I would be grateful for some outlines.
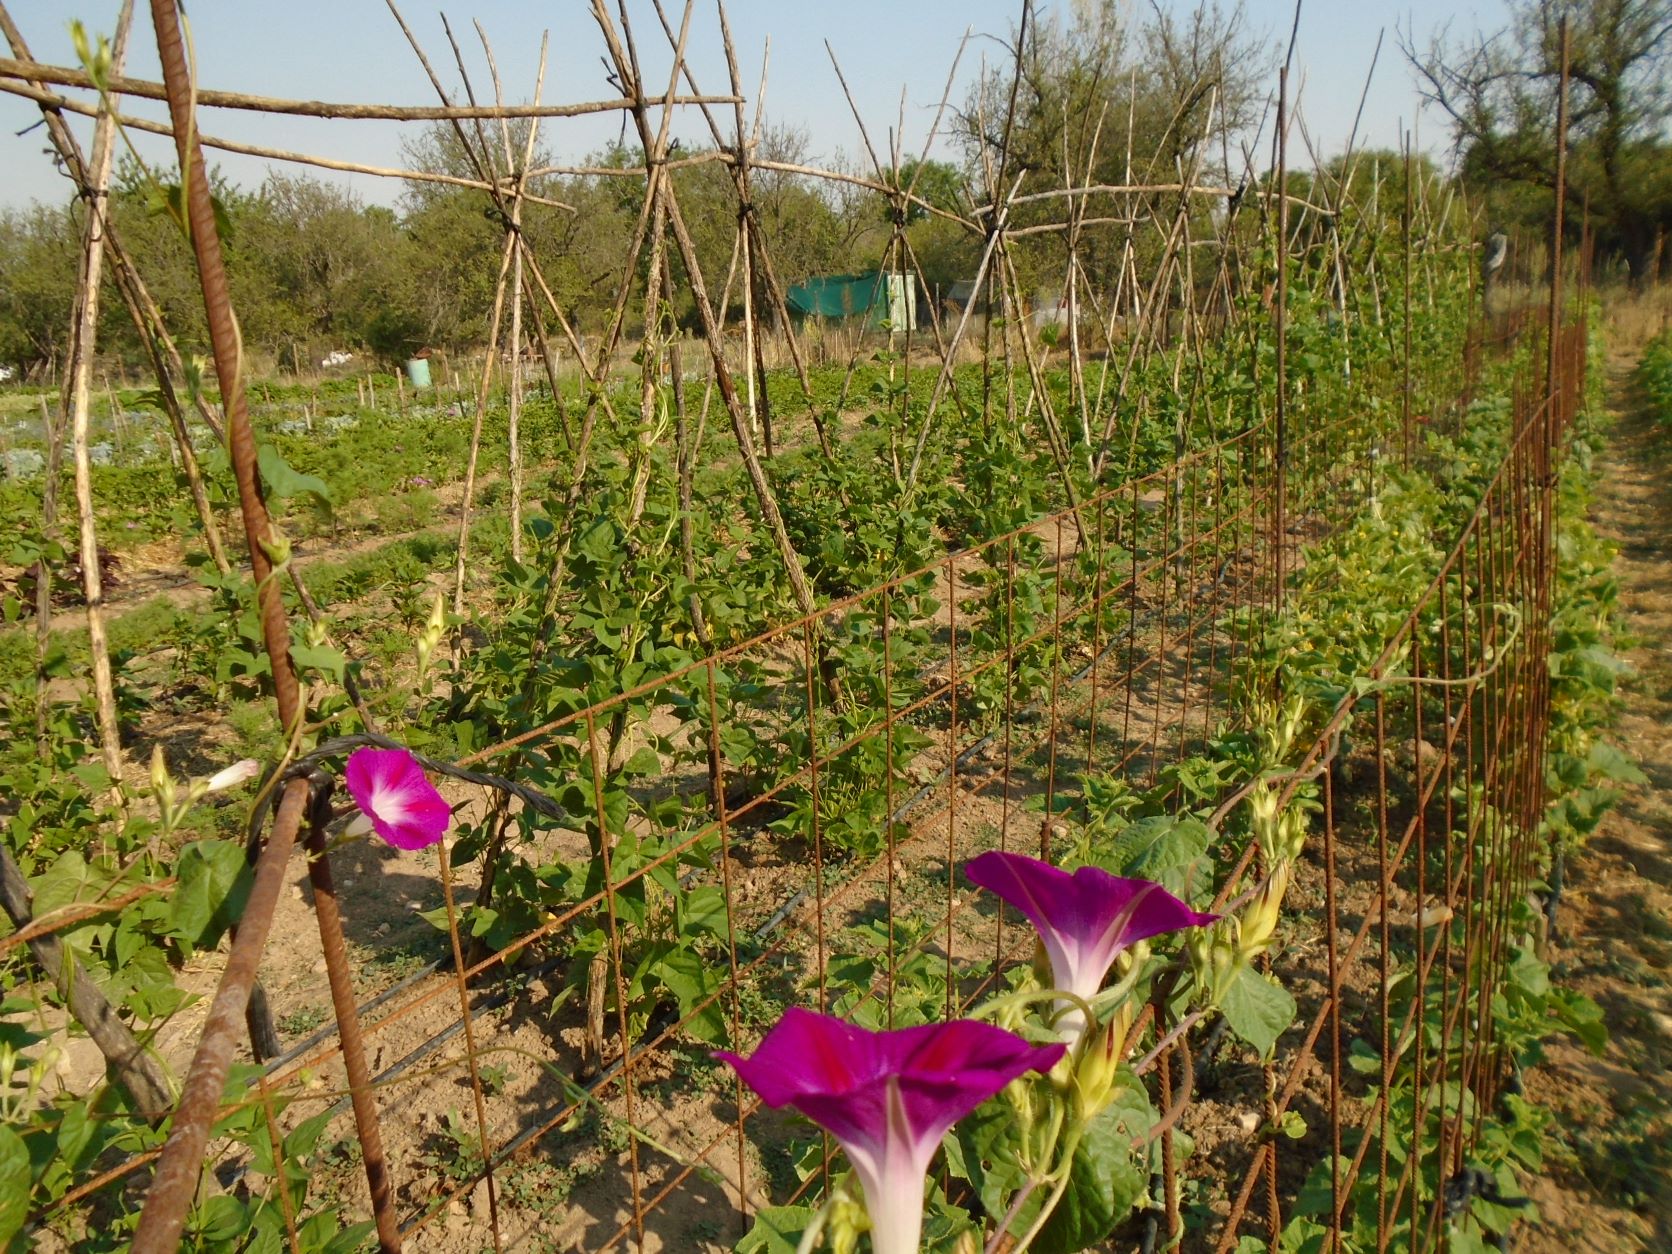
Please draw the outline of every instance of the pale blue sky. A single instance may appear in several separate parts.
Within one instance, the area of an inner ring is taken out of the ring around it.
[[[754,97],[765,39],[772,41],[766,105],[768,118],[807,130],[815,163],[861,155],[860,139],[822,45],[829,38],[879,149],[898,117],[901,89],[906,91],[906,152],[920,151],[963,30],[1006,36],[1020,10],[1020,0],[898,3],[887,0],[729,0],[727,8],[749,97]],[[434,104],[432,90],[382,0],[198,0],[190,6],[202,85],[269,95],[360,102]],[[1412,0],[1384,5],[1348,0],[1305,0],[1294,64],[1306,126],[1326,155],[1343,148],[1380,29],[1388,28],[1360,132],[1368,142],[1392,147],[1417,115],[1417,100],[1409,71],[1395,44],[1393,24],[1413,23],[1420,37],[1448,20],[1461,30],[1498,27],[1504,20],[1504,0]],[[605,97],[600,37],[583,0],[464,0],[446,7],[480,93],[491,89],[471,19],[487,30],[509,99],[531,98],[542,29],[552,32],[545,100],[572,101]],[[370,164],[398,166],[398,123],[317,120],[206,109],[202,125],[209,134]],[[33,102],[0,95],[0,206],[65,197],[67,186],[44,153],[44,132],[16,133],[39,118]],[[74,65],[67,24],[77,15],[95,32],[114,28],[115,0],[12,0],[11,9],[38,59]],[[693,12],[689,59],[704,91],[724,91],[726,71],[713,4],[699,0]],[[594,118],[545,122],[541,133],[559,160],[576,160],[616,137],[620,123]],[[629,0],[648,84],[665,86],[670,58],[650,4]],[[401,9],[454,94],[461,95],[437,11],[409,0]],[[1275,43],[1287,37],[1293,11],[1291,0],[1246,0],[1251,25]],[[159,77],[144,4],[140,5],[127,69],[131,77]],[[964,53],[954,103],[981,63],[1004,55],[992,40],[975,39]],[[236,181],[253,187],[265,174],[264,161],[226,154],[210,154]],[[322,177],[349,181],[367,200],[393,202],[398,183],[315,171]],[[1417,121],[1422,148],[1443,147],[1442,122],[1430,112]],[[692,117],[675,130],[696,143],[707,137],[700,119]],[[135,101],[125,104],[134,114],[162,118],[161,105]],[[139,136],[141,151],[163,158],[165,142]],[[1064,7],[1067,0],[1042,0],[1041,12]],[[675,20],[682,6],[663,0]]]

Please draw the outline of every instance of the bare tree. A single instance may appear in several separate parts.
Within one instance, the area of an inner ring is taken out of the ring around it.
[[[1489,187],[1552,189],[1555,183],[1554,131],[1560,62],[1558,27],[1564,13],[1571,26],[1569,195],[1573,212],[1587,204],[1603,249],[1623,255],[1634,276],[1644,278],[1672,212],[1672,185],[1664,171],[1672,153],[1665,130],[1672,115],[1672,87],[1667,79],[1672,50],[1672,0],[1521,0],[1503,30],[1455,38],[1448,24],[1419,45],[1412,29],[1401,32],[1400,43],[1426,101],[1446,115],[1466,178]]]

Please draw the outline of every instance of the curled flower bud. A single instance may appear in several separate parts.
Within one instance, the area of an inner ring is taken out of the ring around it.
[[[1240,951],[1243,958],[1252,959],[1268,947],[1275,933],[1291,872],[1292,863],[1286,861],[1276,863],[1265,885],[1240,915]]]
[[[1110,1021],[1096,1031],[1087,1042],[1077,1065],[1074,1081],[1082,1118],[1089,1120],[1106,1106],[1114,1089],[1132,1018],[1132,1002],[1123,1002]]]
[[[165,809],[171,808],[174,798],[174,783],[168,771],[165,756],[161,745],[155,745],[153,749],[150,766],[150,781],[153,792]]]
[[[1306,715],[1306,703],[1299,694],[1293,694],[1284,708],[1281,726],[1281,732],[1286,748],[1292,747],[1298,738]]]
[[[1299,857],[1304,848],[1307,826],[1305,811],[1298,805],[1291,805],[1283,813],[1278,823],[1275,853],[1278,862],[1292,862]]]
[[[1201,1005],[1215,1007],[1223,998],[1243,965],[1241,953],[1239,920],[1234,916],[1223,917],[1214,927],[1194,934],[1186,944]]]
[[[858,1249],[860,1235],[870,1228],[863,1198],[855,1196],[851,1174],[844,1174],[834,1188],[830,1202],[830,1214],[827,1228],[832,1254],[854,1254]]]
[[[259,776],[261,772],[261,766],[258,760],[252,758],[242,760],[223,769],[207,779],[204,789],[205,793],[215,793],[237,787]]]
[[[1117,956],[1113,968],[1118,978],[1124,979],[1148,960],[1151,949],[1148,939],[1136,942]]]
[[[417,645],[419,672],[423,674],[434,651],[438,646],[444,633],[446,624],[445,603],[443,594],[438,592],[435,597],[430,616],[423,631],[420,635]]]

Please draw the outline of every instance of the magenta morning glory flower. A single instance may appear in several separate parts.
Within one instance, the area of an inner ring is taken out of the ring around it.
[[[1152,881],[1116,876],[1094,866],[1081,867],[1072,874],[1037,859],[996,850],[980,855],[965,865],[967,878],[1017,908],[1032,922],[1049,957],[1056,989],[1088,1001],[1095,997],[1117,955],[1132,945],[1157,934],[1215,922],[1217,915],[1199,913]],[[1085,1026],[1084,1013],[1075,1002],[1061,999],[1057,1024],[1067,1040],[1076,1040]]]
[[[747,1060],[725,1050],[717,1052],[770,1107],[790,1105],[829,1131],[842,1146],[861,1183],[871,1224],[873,1254],[916,1254],[921,1229],[925,1174],[941,1140],[954,1123],[1025,1071],[1049,1071],[1066,1050],[1063,1045],[1034,1046],[1012,1032],[988,1024],[965,1020],[876,1032],[798,1008],[790,1008]]]
[[[379,836],[400,849],[413,850],[427,848],[441,840],[451,822],[451,807],[431,783],[414,757],[407,750],[361,747],[348,758],[344,773],[344,781],[357,806]]]

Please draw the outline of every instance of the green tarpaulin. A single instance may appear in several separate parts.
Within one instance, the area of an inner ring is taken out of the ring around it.
[[[878,270],[856,274],[819,276],[789,287],[786,295],[789,307],[800,315],[832,319],[861,318],[872,324],[890,323],[899,331],[915,325],[915,275],[886,275]]]

